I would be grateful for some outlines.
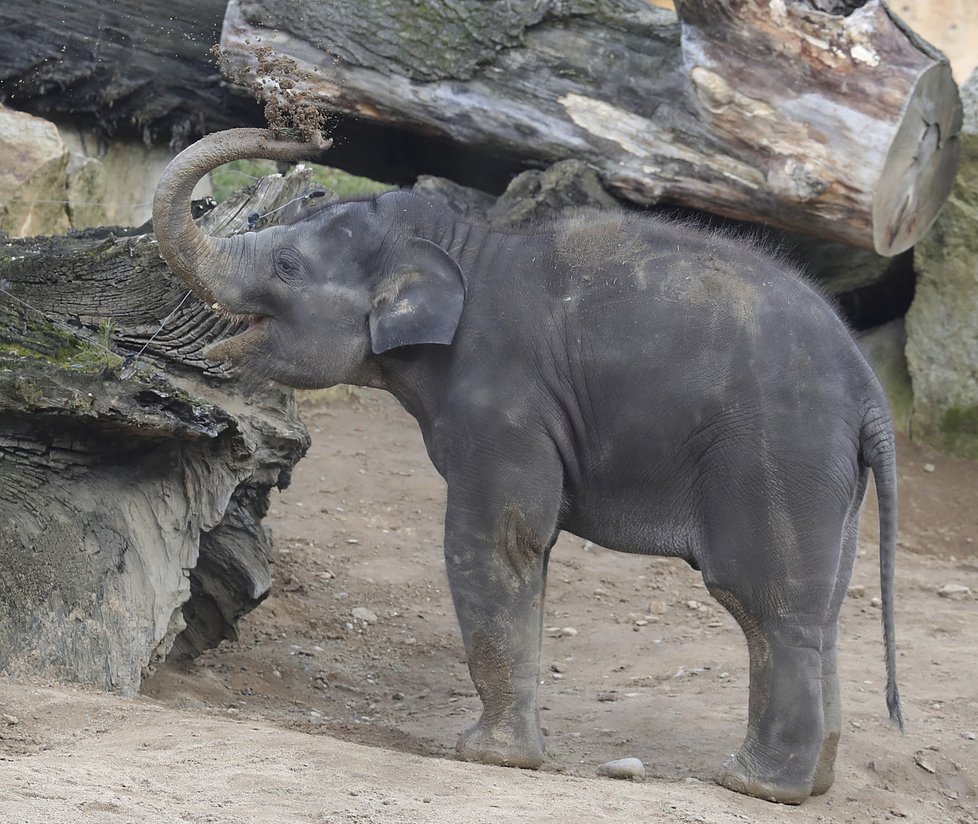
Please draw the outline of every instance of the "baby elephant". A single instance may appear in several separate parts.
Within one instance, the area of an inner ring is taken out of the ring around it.
[[[890,415],[878,381],[830,304],[785,262],[747,242],[687,223],[616,213],[584,212],[507,234],[462,221],[453,212],[407,191],[333,204],[292,224],[224,239],[203,236],[190,218],[189,199],[196,180],[221,163],[250,156],[293,161],[323,148],[276,139],[270,132],[243,128],[208,136],[178,156],[163,175],[155,198],[154,223],[162,256],[198,295],[219,310],[249,320],[246,330],[210,348],[209,356],[294,387],[327,387],[341,382],[386,389],[418,420],[430,458],[448,486],[444,549],[447,573],[475,687],[484,706],[481,718],[458,742],[461,758],[535,769],[543,759],[537,692],[548,555],[561,529],[619,551],[679,557],[701,571],[708,590],[737,619],[747,638],[750,662],[749,717],[745,742],[717,779],[730,790],[796,804],[831,787],[841,721],[836,655],[837,618],[856,555],[858,514],[871,469],[875,477],[880,516],[880,566],[889,713],[901,724],[895,677],[893,571],[896,519],[895,449]]]

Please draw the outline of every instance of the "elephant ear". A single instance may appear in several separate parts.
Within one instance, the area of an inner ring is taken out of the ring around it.
[[[451,344],[461,316],[466,291],[459,265],[449,254],[432,242],[416,237],[407,241],[403,254],[392,272],[380,282],[373,296],[369,320],[372,349],[376,355],[398,347],[420,344]]]

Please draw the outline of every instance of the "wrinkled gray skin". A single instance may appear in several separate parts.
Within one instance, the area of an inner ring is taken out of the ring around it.
[[[453,214],[407,191],[329,206],[300,222],[220,241],[202,236],[190,220],[188,202],[193,183],[210,168],[238,156],[296,159],[316,149],[277,141],[257,130],[236,130],[207,138],[177,157],[160,182],[153,215],[162,255],[196,292],[225,312],[253,317],[250,329],[212,348],[210,355],[294,387],[324,387],[343,382],[387,389],[419,422],[430,458],[449,486],[443,551],[472,679],[484,706],[480,721],[462,735],[457,749],[463,759],[534,768],[544,759],[537,696],[546,571],[550,550],[561,529],[619,551],[680,557],[699,569],[711,594],[733,614],[747,636],[750,661],[749,721],[745,743],[717,777],[724,787],[793,804],[830,788],[841,722],[836,660],[837,617],[854,565],[859,507],[872,469],[879,496],[883,612],[890,715],[899,722],[893,630],[893,565],[896,513],[894,441],[887,406],[877,380],[832,308],[782,262],[752,245],[690,225],[613,213],[585,213],[512,235],[460,222]]]

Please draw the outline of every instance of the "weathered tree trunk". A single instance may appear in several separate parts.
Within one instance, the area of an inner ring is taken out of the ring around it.
[[[132,694],[142,675],[174,647],[187,656],[234,635],[236,619],[261,601],[269,590],[270,541],[262,524],[272,486],[284,487],[309,442],[289,391],[263,384],[245,388],[201,355],[206,342],[229,331],[227,324],[190,296],[165,265],[151,234],[117,238],[98,229],[76,237],[15,240],[0,247],[0,555],[0,672],[64,678]],[[241,193],[204,217],[205,230],[219,235],[245,227],[252,212],[266,212],[311,187],[305,174],[263,180],[252,198]],[[119,355],[138,351],[148,343],[145,353],[129,363]],[[151,341],[163,318],[180,305],[157,338]]]
[[[910,247],[930,225],[947,195],[957,164],[961,110],[957,90],[943,56],[904,28],[881,0],[682,0],[677,16],[638,0],[494,3],[393,0],[364,4],[341,0],[230,0],[221,41],[226,75],[261,85],[267,98],[307,103],[357,119],[362,136],[364,123],[419,134],[448,147],[467,147],[452,170],[450,150],[410,172],[430,171],[500,192],[516,164],[543,166],[572,156],[597,168],[606,187],[618,197],[643,205],[668,202],[814,234],[891,255]],[[337,163],[358,151],[348,136],[331,155]]]
[[[217,43],[227,0],[171,0],[165,3],[148,3],[141,0],[71,0],[5,0],[0,6],[0,94],[9,106],[57,120],[79,118],[96,123],[107,133],[134,128],[148,140],[189,142],[202,132],[259,122],[261,110],[250,97],[228,92],[209,50]]]

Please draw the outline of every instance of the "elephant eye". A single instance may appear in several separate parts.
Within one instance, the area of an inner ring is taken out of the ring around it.
[[[290,250],[281,250],[275,256],[275,270],[277,275],[287,282],[294,282],[301,274],[302,268],[301,261],[295,253]]]

